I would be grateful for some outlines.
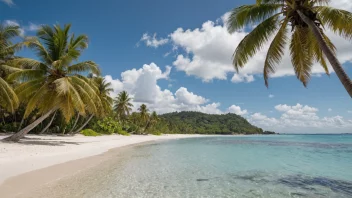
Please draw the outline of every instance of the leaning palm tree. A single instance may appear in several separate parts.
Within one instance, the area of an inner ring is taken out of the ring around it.
[[[133,98],[130,98],[128,93],[125,91],[121,91],[123,92],[120,92],[115,100],[114,111],[117,115],[119,120],[120,120],[124,123],[132,110],[133,104],[131,103],[132,99]]]
[[[266,86],[268,86],[268,79],[269,75],[275,72],[277,63],[279,64],[284,54],[286,45],[289,43],[289,48],[291,57],[291,61],[298,79],[306,86],[310,78],[311,69],[314,62],[320,63],[329,76],[329,72],[326,60],[327,59],[336,73],[341,82],[352,98],[352,82],[342,67],[336,56],[336,51],[335,47],[325,33],[325,29],[329,29],[348,40],[352,40],[352,13],[344,10],[328,7],[330,0],[256,0],[255,4],[241,6],[232,10],[227,25],[230,33],[243,28],[247,25],[261,23],[254,28],[240,43],[234,53],[233,65],[238,73],[239,68],[244,67],[248,60],[256,54],[272,36],[274,36],[267,53],[264,65],[264,77]],[[288,27],[291,27],[291,35],[288,34]]]
[[[13,59],[15,51],[19,44],[12,44],[11,40],[16,37],[20,35],[20,30],[19,26],[13,26],[7,25],[7,26],[0,24],[0,107],[5,108],[9,113],[14,113],[15,109],[19,106],[19,101],[17,96],[13,90],[12,86],[6,81],[6,76],[11,72],[17,71],[19,69],[10,66],[6,63],[10,60]]]
[[[91,72],[98,75],[100,74],[98,65],[91,61],[77,62],[77,61],[83,50],[88,47],[87,40],[87,36],[83,35],[76,36],[73,34],[69,35],[70,25],[65,25],[63,28],[56,24],[53,28],[46,25],[40,28],[37,33],[37,37],[28,39],[24,44],[36,51],[40,61],[26,58],[18,58],[11,61],[15,64],[20,64],[25,69],[12,73],[7,77],[10,79],[17,79],[24,82],[15,89],[19,98],[27,104],[26,109],[24,114],[24,118],[28,117],[33,110],[37,109],[41,116],[32,123],[15,134],[5,139],[11,141],[17,141],[48,117],[55,111],[60,111],[67,123],[73,117],[76,111],[83,116],[96,113],[101,106],[100,98],[97,95],[97,86],[92,85],[89,80],[79,73],[86,72]]]

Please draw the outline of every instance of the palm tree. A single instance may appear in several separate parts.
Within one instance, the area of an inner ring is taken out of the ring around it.
[[[113,92],[113,89],[111,87],[111,83],[104,80],[104,78],[100,77],[92,77],[92,83],[94,83],[97,87],[97,94],[100,100],[102,105],[101,108],[98,109],[97,116],[102,117],[109,114],[112,110],[113,100],[110,95],[110,92]],[[81,127],[78,128],[75,133],[79,133],[89,122],[93,117],[96,114],[92,114]],[[79,115],[77,115],[77,118],[71,132],[69,133],[72,133],[78,121],[79,117]]]
[[[313,63],[317,62],[321,64],[328,75],[330,75],[326,61],[327,58],[335,72],[349,94],[352,98],[352,82],[342,67],[336,56],[336,51],[335,47],[328,37],[325,35],[324,30],[328,28],[334,32],[348,40],[352,40],[352,13],[344,10],[328,7],[330,0],[256,0],[256,3],[252,5],[246,5],[233,9],[227,23],[229,32],[231,33],[243,28],[247,25],[260,22],[240,43],[234,53],[233,65],[238,73],[239,68],[244,67],[248,60],[255,55],[272,36],[274,37],[269,47],[264,65],[264,77],[266,86],[268,86],[268,78],[270,74],[274,73],[276,69],[276,65],[280,63],[285,50],[285,46],[290,42],[289,48],[291,57],[291,61],[298,79],[306,86],[309,80]],[[289,42],[288,27],[292,27],[292,34]]]
[[[142,125],[146,125],[149,118],[149,112],[148,114],[149,110],[148,111],[147,106],[144,104],[143,104],[138,108],[140,115],[141,123]]]
[[[155,111],[153,111],[149,119],[147,126],[145,127],[145,131],[146,130],[153,127],[157,124],[160,119]]]
[[[115,100],[114,110],[117,114],[119,120],[120,120],[124,123],[129,115],[130,115],[130,111],[132,111],[133,104],[132,103],[131,104],[132,98],[130,98],[128,93],[125,91],[121,91],[123,92],[120,92]]]
[[[17,71],[17,68],[12,67],[7,64],[9,60],[13,59],[14,54],[19,44],[12,44],[11,40],[16,37],[20,35],[20,27],[16,26],[7,25],[7,26],[0,24],[0,107],[5,108],[9,113],[14,113],[15,109],[19,106],[19,101],[17,96],[13,90],[12,86],[6,81],[6,77],[10,72]]]
[[[59,110],[67,123],[73,117],[76,111],[83,116],[96,113],[102,105],[100,99],[97,95],[97,87],[90,83],[89,79],[81,75],[82,72],[91,72],[99,76],[100,72],[97,64],[91,61],[77,62],[77,61],[83,50],[88,47],[88,38],[84,35],[75,36],[74,34],[69,34],[71,25],[65,25],[63,28],[56,24],[53,28],[44,24],[37,32],[37,37],[30,38],[25,41],[25,44],[36,51],[40,61],[27,58],[17,58],[12,61],[14,64],[18,64],[25,68],[10,74],[9,79],[17,79],[24,82],[15,89],[19,98],[27,104],[24,118],[28,117],[31,112],[36,109],[42,116],[29,125],[5,140],[13,141],[17,141],[25,135],[54,112]]]

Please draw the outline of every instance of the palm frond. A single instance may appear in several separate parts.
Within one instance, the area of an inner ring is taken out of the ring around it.
[[[254,56],[264,45],[267,42],[271,35],[277,31],[279,23],[279,15],[275,15],[271,17],[270,17],[260,24],[241,41],[237,47],[234,53],[233,60],[233,64],[237,72],[238,72],[239,68],[244,66],[250,58]]]
[[[352,38],[352,13],[348,12],[349,11],[334,8],[326,6],[318,6],[314,8],[317,13],[317,17],[321,22],[324,27],[328,27],[329,28],[333,31],[338,34],[343,38],[351,40]]]
[[[309,55],[309,42],[308,40],[309,28],[301,27],[296,27],[292,36],[291,44],[290,45],[291,61],[292,63],[297,77],[303,84],[306,88],[308,82],[310,78],[310,74],[312,65],[312,61],[313,57]]]
[[[279,10],[283,6],[279,4],[254,4],[252,5],[244,5],[239,7],[232,10],[228,20],[227,23],[228,30],[231,34],[232,33],[245,27],[246,25],[255,24],[259,22],[263,21],[267,19],[273,15],[279,12]]]
[[[100,70],[98,65],[92,61],[86,61],[73,65],[69,66],[67,70],[69,74],[70,73],[73,73],[78,72],[76,73],[87,72],[91,72],[96,75],[100,75]]]
[[[15,92],[14,92],[12,88],[4,79],[0,78],[0,103],[1,107],[5,108],[8,112],[13,113],[14,113],[15,109],[17,109],[19,105],[19,101],[17,96]]]
[[[287,36],[288,31],[287,28],[288,20],[285,20],[281,26],[281,27],[275,37],[271,43],[269,48],[267,54],[264,65],[263,75],[264,75],[265,84],[268,88],[268,79],[270,74],[275,72],[276,68],[274,67],[281,62],[282,56],[284,55],[285,45],[286,47],[288,37]]]

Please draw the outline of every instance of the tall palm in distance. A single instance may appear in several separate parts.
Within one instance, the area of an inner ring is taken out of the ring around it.
[[[123,91],[119,93],[115,100],[114,111],[117,115],[118,119],[124,123],[127,119],[127,118],[132,110],[133,104],[131,103],[132,101],[132,99],[126,91]]]
[[[41,116],[32,123],[17,133],[5,139],[11,141],[17,141],[25,135],[54,112],[60,110],[67,123],[73,117],[76,111],[83,116],[87,114],[96,114],[102,106],[100,99],[97,94],[98,92],[98,87],[90,82],[89,79],[80,74],[83,72],[91,72],[97,75],[101,74],[98,65],[92,61],[77,62],[83,50],[88,47],[88,40],[87,36],[83,35],[76,36],[69,33],[71,25],[65,25],[63,28],[58,25],[52,27],[45,25],[37,31],[37,37],[29,38],[25,43],[28,47],[36,51],[40,61],[27,58],[17,58],[11,61],[15,64],[22,65],[23,69],[12,73],[7,77],[10,79],[16,79],[24,82],[14,89],[20,99],[27,104],[24,115],[25,119],[35,108]]]
[[[7,75],[11,72],[17,71],[18,69],[8,65],[8,61],[14,58],[14,54],[18,45],[12,43],[11,40],[16,37],[20,36],[20,29],[18,26],[4,25],[0,23],[0,106],[10,113],[14,113],[15,109],[19,107],[19,100],[17,96],[12,87],[6,80]]]
[[[140,117],[142,124],[143,125],[145,126],[146,125],[149,118],[149,110],[145,104],[142,104],[138,109],[140,116]]]
[[[248,25],[260,22],[240,43],[234,53],[233,60],[233,64],[236,70],[245,66],[249,59],[255,55],[264,45],[268,41],[271,36],[274,36],[267,53],[263,71],[266,86],[268,86],[268,76],[276,71],[276,66],[280,63],[285,51],[285,46],[289,44],[291,59],[297,78],[306,86],[310,78],[312,66],[314,62],[320,63],[329,76],[329,72],[326,59],[329,61],[336,74],[350,96],[352,97],[352,82],[343,69],[341,63],[337,60],[335,46],[325,34],[325,29],[329,29],[348,40],[352,40],[352,13],[344,10],[334,8],[327,6],[331,0],[256,0],[256,3],[252,5],[246,5],[233,9],[227,23],[229,32],[232,33]],[[292,31],[291,40],[289,40],[288,26]]]

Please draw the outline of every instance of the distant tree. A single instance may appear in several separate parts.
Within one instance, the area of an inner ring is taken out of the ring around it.
[[[147,106],[144,104],[142,104],[138,109],[140,115],[141,123],[144,126],[146,126],[147,122],[149,118],[149,112],[148,114],[149,110],[148,111]]]
[[[115,100],[114,111],[117,115],[119,120],[125,123],[132,110],[133,104],[131,103],[132,101],[132,99],[126,91],[121,91],[123,92],[120,92]]]

